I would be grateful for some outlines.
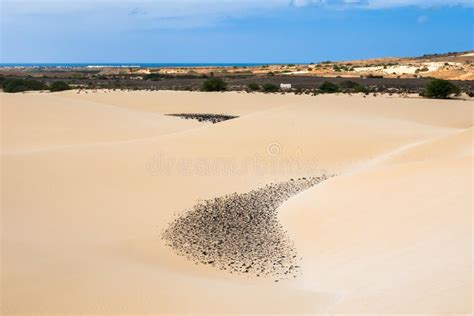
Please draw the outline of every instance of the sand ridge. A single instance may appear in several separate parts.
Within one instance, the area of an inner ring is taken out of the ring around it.
[[[84,95],[69,91],[57,94],[37,93],[2,95],[2,280],[4,313],[47,314],[82,313],[87,314],[264,312],[269,313],[359,312],[422,313],[469,312],[472,299],[470,267],[472,193],[472,101],[437,101],[409,98],[346,96],[308,96],[220,93],[162,92],[100,92]],[[290,198],[278,208],[278,218],[301,259],[301,275],[278,282],[261,278],[243,278],[208,265],[197,265],[176,253],[161,240],[161,234],[176,217],[176,213],[191,208],[201,200],[214,199],[233,192],[243,194],[272,183],[305,176],[319,176],[323,170],[336,176]],[[165,113],[224,113],[240,117],[216,124],[165,117]],[[229,165],[237,169],[214,168]],[[349,173],[365,163],[365,168]]]

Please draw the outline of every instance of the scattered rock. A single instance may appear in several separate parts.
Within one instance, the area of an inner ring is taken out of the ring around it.
[[[200,122],[210,122],[214,124],[220,122],[227,120],[233,119],[238,117],[239,116],[235,116],[220,114],[196,113],[181,113],[179,114],[166,114],[169,116],[182,117],[180,118],[187,119],[194,119],[199,121]]]
[[[262,188],[241,194],[236,193],[201,202],[197,204],[183,215],[172,222],[162,235],[167,245],[179,254],[186,257],[190,260],[204,264],[211,264],[219,269],[226,270],[232,273],[245,273],[260,277],[269,276],[279,279],[295,276],[300,272],[295,247],[277,218],[277,209],[285,200],[298,193],[309,188],[327,178],[323,177],[315,177],[294,179],[284,182],[269,184]]]

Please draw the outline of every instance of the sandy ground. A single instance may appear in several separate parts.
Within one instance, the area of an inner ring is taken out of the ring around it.
[[[2,123],[2,309],[4,314],[102,314],[211,313],[354,313],[451,313],[470,314],[472,307],[472,239],[473,101],[440,101],[382,96],[305,96],[232,93],[154,92],[102,92],[83,94],[69,91],[60,93],[1,94]],[[238,276],[188,261],[164,245],[159,235],[175,217],[198,201],[234,192],[245,192],[270,182],[326,173],[337,175],[289,199],[280,209],[279,218],[293,240],[302,259],[302,276],[276,283],[272,279]],[[241,117],[213,125],[162,115],[182,112],[230,113]]]

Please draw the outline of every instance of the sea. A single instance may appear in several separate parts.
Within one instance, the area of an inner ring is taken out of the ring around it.
[[[305,63],[0,63],[0,67],[17,67],[58,68],[101,68],[105,67],[128,68],[170,68],[175,67],[177,68],[184,67],[246,67],[270,65],[277,65],[296,64],[300,65]]]

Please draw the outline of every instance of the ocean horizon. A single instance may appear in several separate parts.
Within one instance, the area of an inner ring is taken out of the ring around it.
[[[160,68],[164,67],[168,68],[173,67],[233,67],[249,67],[253,66],[276,65],[296,64],[301,65],[308,64],[310,63],[298,63],[294,62],[284,63],[102,63],[99,62],[95,63],[0,63],[0,67],[36,67],[40,68],[45,67],[70,68],[101,68],[106,67],[129,68]]]

